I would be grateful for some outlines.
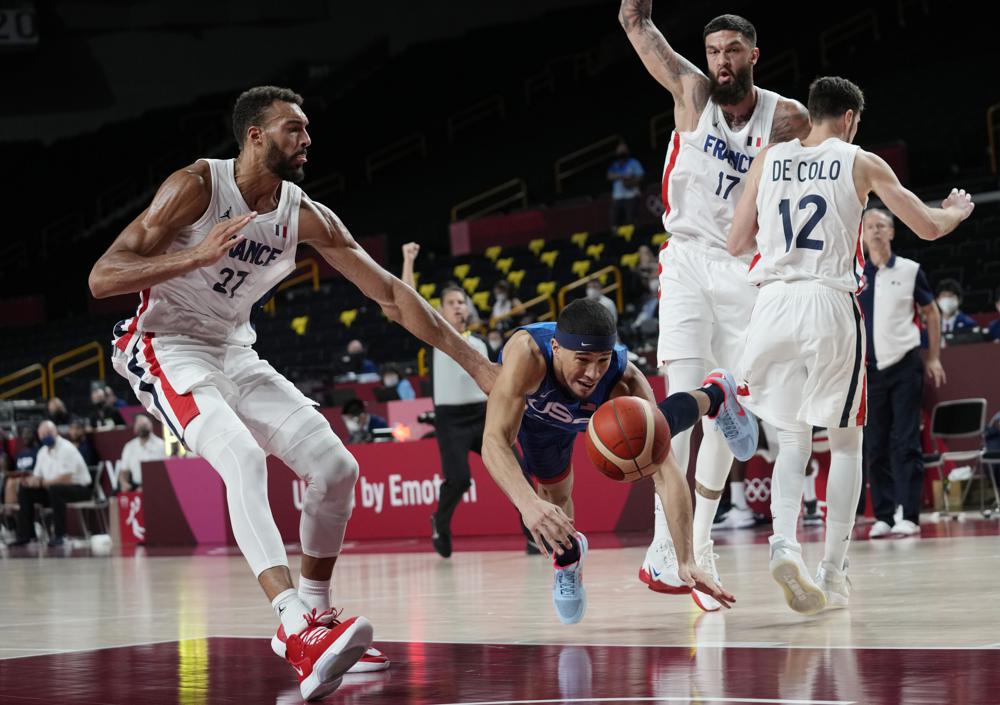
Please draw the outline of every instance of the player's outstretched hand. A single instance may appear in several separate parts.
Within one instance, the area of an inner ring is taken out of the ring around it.
[[[960,210],[963,220],[968,218],[971,214],[975,205],[972,201],[971,195],[962,189],[953,188],[949,195],[942,203],[942,209],[952,208],[956,208]]]
[[[569,538],[575,534],[575,529],[571,520],[558,506],[536,497],[530,504],[521,510],[522,519],[526,527],[531,531],[534,541],[539,548],[544,550],[546,545],[550,546],[556,554],[561,555],[564,551],[561,545],[570,546]]]
[[[402,252],[405,260],[411,261],[415,261],[419,253],[420,249],[419,243],[414,242],[410,242],[402,245]]]
[[[694,564],[680,564],[678,568],[678,577],[689,586],[702,592],[709,594],[724,606],[729,609],[736,600],[735,596],[717,584],[712,576]]]
[[[192,249],[192,256],[199,267],[204,267],[215,263],[231,248],[246,237],[239,231],[256,217],[257,213],[253,211],[240,217],[222,220],[213,227],[203,241]]]

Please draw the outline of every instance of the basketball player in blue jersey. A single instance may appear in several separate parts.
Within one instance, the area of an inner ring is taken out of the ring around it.
[[[588,548],[585,536],[574,529],[572,449],[577,434],[586,430],[590,417],[606,400],[621,396],[638,396],[656,405],[651,386],[639,370],[627,360],[627,349],[616,342],[616,326],[611,314],[598,302],[581,298],[562,310],[557,323],[539,323],[520,328],[502,350],[502,368],[488,401],[482,456],[488,471],[517,508],[539,546],[553,547],[555,568],[553,600],[559,620],[566,624],[580,622],[587,606],[582,580],[582,564]],[[757,422],[738,405],[733,377],[723,370],[714,370],[698,390],[671,395],[659,405],[673,434],[683,432],[705,414],[714,420],[737,457],[749,458],[757,448]],[[727,607],[734,598],[694,562],[691,535],[691,502],[686,477],[670,455],[653,473],[657,492],[671,509],[668,516],[677,545],[678,575],[688,589],[696,586]],[[511,447],[515,439],[521,443],[525,468],[538,482],[537,494],[525,477]]]
[[[458,362],[486,393],[496,377],[496,366],[471,346],[411,288],[376,264],[332,211],[299,190],[311,141],[301,96],[288,89],[262,85],[242,93],[233,110],[233,129],[241,152],[234,160],[201,159],[167,177],[146,209],[130,223],[93,267],[89,287],[96,298],[139,292],[141,301],[135,317],[116,325],[112,360],[115,370],[128,379],[141,403],[193,451],[208,461],[224,480],[234,537],[281,622],[271,646],[296,671],[304,699],[317,699],[337,689],[345,672],[388,668],[388,659],[370,647],[374,629],[363,617],[340,620],[330,605],[330,582],[353,507],[358,464],[313,403],[252,349],[256,336],[250,314],[295,266],[296,245],[307,244],[381,307],[386,316]],[[302,554],[299,590],[294,589],[284,545],[267,502],[266,455],[279,456],[306,484],[300,528]]]

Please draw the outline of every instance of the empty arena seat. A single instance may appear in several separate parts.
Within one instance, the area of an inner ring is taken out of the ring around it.
[[[470,277],[463,280],[462,283],[463,288],[471,295],[478,290],[481,278],[479,277]]]
[[[513,270],[507,273],[506,279],[516,288],[520,287],[523,280],[525,276],[525,271],[523,268],[518,270]]]
[[[490,311],[491,307],[489,302],[490,294],[488,290],[474,293],[471,297],[474,305],[481,311]]]
[[[618,227],[614,230],[614,234],[618,237],[623,239],[627,242],[631,242],[632,239],[635,233],[635,225],[623,225]]]
[[[586,249],[586,255],[596,260],[600,260],[603,255],[606,246],[602,243],[596,243],[589,245]]]
[[[666,232],[661,232],[653,235],[650,240],[650,244],[655,248],[659,248],[669,237]]]
[[[492,246],[487,248],[484,252],[486,258],[492,261],[496,262],[502,252],[502,246]]]
[[[550,296],[554,294],[557,284],[555,281],[542,281],[536,287],[536,291],[538,295],[543,296],[549,295]]]
[[[507,274],[511,268],[514,262],[514,257],[507,257],[505,258],[500,258],[496,260],[495,265],[497,270],[503,272],[501,273]]]
[[[559,252],[554,250],[550,250],[543,253],[539,256],[539,260],[550,268],[554,267],[559,254]]]
[[[453,275],[459,280],[463,280],[467,278],[471,267],[468,263],[464,264],[455,265],[452,270]]]
[[[638,265],[639,257],[638,252],[634,253],[624,254],[620,257],[619,263],[621,267],[634,268]]]
[[[537,256],[539,256],[546,245],[546,239],[541,238],[531,240],[529,244],[528,249]]]
[[[339,320],[344,326],[349,328],[356,321],[359,312],[358,309],[348,309],[340,312],[339,316]]]
[[[432,282],[426,284],[420,285],[418,289],[419,293],[426,299],[430,299],[434,294],[436,290],[436,284]]]
[[[573,262],[572,269],[573,274],[580,278],[584,277],[589,273],[591,265],[590,260],[578,260]]]
[[[570,241],[579,248],[582,249],[585,247],[589,237],[589,233],[584,231],[575,233],[570,237]]]

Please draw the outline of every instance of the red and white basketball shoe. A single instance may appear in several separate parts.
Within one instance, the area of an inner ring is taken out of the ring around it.
[[[388,669],[392,663],[382,652],[374,648],[368,648],[359,660],[349,668],[348,673],[366,673],[382,671]],[[280,625],[271,642],[272,649],[276,655],[285,658],[287,637],[283,625]],[[336,615],[331,609],[316,616],[320,623],[330,627],[330,622],[336,622]]]
[[[373,638],[373,627],[365,617],[353,617],[342,622],[337,619],[338,614],[331,610],[318,614],[314,610],[305,616],[307,626],[299,633],[290,635],[284,640],[285,658],[298,675],[301,695],[307,701],[321,698],[337,689],[340,685],[344,674],[362,657],[370,646]]]
[[[681,581],[678,575],[678,563],[673,543],[669,538],[663,541],[655,542],[649,546],[644,562],[639,572],[639,578],[651,591],[667,594],[687,594],[691,592],[691,588]]]

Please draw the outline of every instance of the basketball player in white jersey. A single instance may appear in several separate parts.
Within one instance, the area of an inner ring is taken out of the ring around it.
[[[902,186],[889,166],[879,157],[852,145],[864,105],[862,91],[847,79],[824,76],[811,84],[808,104],[812,126],[807,138],[772,146],[753,164],[728,237],[728,249],[735,255],[756,251],[748,281],[761,288],[751,318],[742,365],[746,406],[779,430],[779,449],[774,468],[771,509],[774,517],[770,569],[793,610],[806,614],[847,605],[851,586],[846,575],[846,556],[861,488],[862,434],[866,413],[865,330],[857,297],[863,271],[861,236],[862,213],[871,191],[921,239],[934,240],[948,234],[974,210],[966,192],[954,189],[939,208],[929,208]],[[825,551],[814,582],[804,565],[795,533],[814,426],[828,428],[831,457],[827,494]]]
[[[335,214],[300,191],[310,140],[301,97],[288,89],[267,86],[248,89],[236,102],[232,123],[241,154],[233,160],[201,159],[171,175],[161,186],[149,207],[127,226],[92,269],[89,287],[96,298],[139,291],[141,300],[136,316],[115,326],[113,367],[129,380],[139,400],[193,451],[208,461],[224,479],[233,535],[282,623],[271,645],[297,671],[303,698],[317,699],[337,688],[346,670],[379,670],[388,666],[386,658],[370,647],[374,630],[363,616],[340,621],[330,607],[330,579],[353,507],[358,465],[312,402],[255,353],[251,313],[295,266],[296,245],[307,243],[379,305],[388,316],[430,345],[451,355],[488,393],[495,375],[494,368],[412,289],[381,268],[361,249]],[[299,591],[294,590],[286,554],[267,501],[266,454],[278,456],[307,483],[300,527],[302,553]]]
[[[753,86],[753,68],[759,56],[754,25],[737,15],[723,15],[710,21],[703,30],[708,75],[673,50],[651,19],[651,0],[622,0],[619,20],[648,71],[673,97],[675,126],[668,149],[663,176],[664,228],[671,237],[660,253],[660,312],[659,365],[665,365],[670,393],[699,388],[707,372],[716,367],[736,370],[755,292],[745,281],[749,258],[735,258],[726,253],[726,236],[752,161],[768,143],[785,141],[808,133],[808,115],[801,103]],[[718,577],[710,530],[734,458],[716,434],[705,432],[697,458],[694,545],[700,566]],[[651,590],[677,594],[676,558],[658,497],[655,506],[655,533],[639,575]],[[689,432],[674,439],[673,447],[681,467],[687,470],[690,450]],[[696,590],[690,594],[702,610],[719,610],[718,602]],[[744,522],[753,518],[745,511]]]

